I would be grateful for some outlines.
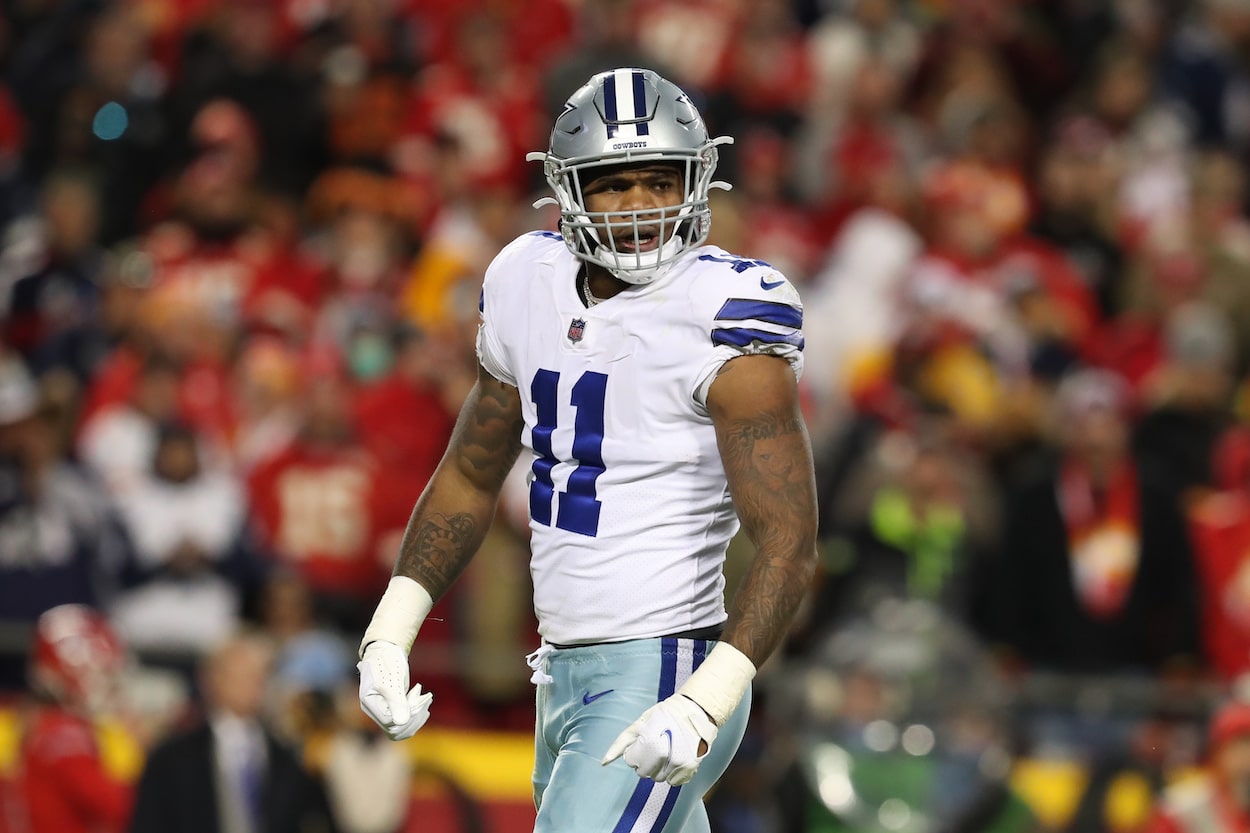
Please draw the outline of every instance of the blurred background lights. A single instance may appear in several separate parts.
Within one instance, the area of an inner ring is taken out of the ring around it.
[[[901,831],[911,822],[912,812],[908,804],[896,797],[883,802],[878,812],[878,820],[883,827],[892,831]]]
[[[855,790],[850,778],[851,757],[848,753],[836,745],[823,743],[813,747],[811,760],[820,797],[826,806],[837,812],[847,812],[855,803]]]
[[[128,115],[126,109],[120,104],[114,101],[110,101],[103,105],[97,112],[93,121],[93,132],[98,138],[108,141],[120,138],[128,127]]]
[[[902,734],[901,740],[903,749],[909,754],[915,756],[925,756],[935,747],[935,737],[933,732],[927,725],[915,724],[908,727]]]
[[[875,752],[886,752],[893,748],[898,740],[898,730],[891,722],[884,720],[876,720],[866,726],[863,733],[863,741],[866,747]]]

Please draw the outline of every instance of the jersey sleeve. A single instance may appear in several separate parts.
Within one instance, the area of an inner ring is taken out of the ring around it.
[[[508,287],[518,268],[528,242],[526,235],[514,241],[502,250],[493,260],[486,272],[479,301],[480,322],[476,339],[476,350],[478,359],[483,368],[499,381],[515,387],[517,384],[506,346],[505,328],[508,305],[506,297]]]
[[[785,277],[761,262],[759,266],[734,275],[733,280],[716,283],[726,289],[714,296],[707,309],[711,314],[707,327],[711,348],[696,376],[693,399],[701,407],[706,407],[707,394],[720,369],[727,360],[744,355],[773,355],[787,360],[797,380],[801,375],[803,367],[803,307],[797,291]]]

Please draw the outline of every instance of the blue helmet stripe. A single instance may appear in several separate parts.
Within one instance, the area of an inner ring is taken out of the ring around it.
[[[639,70],[635,70],[632,74],[632,92],[634,100],[634,118],[639,120],[646,119],[648,115],[646,105],[646,89],[643,73]],[[637,136],[649,135],[649,127],[645,121],[639,121],[636,126]]]
[[[603,84],[604,110],[605,120],[610,123],[614,123],[619,122],[618,108],[615,81],[615,72],[605,76]]]

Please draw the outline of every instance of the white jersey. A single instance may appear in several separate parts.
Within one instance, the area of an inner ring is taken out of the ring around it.
[[[787,358],[797,376],[802,369],[802,310],[797,291],[771,267],[706,245],[681,255],[669,270],[651,284],[633,287],[588,309],[580,298],[575,279],[581,264],[554,232],[533,232],[516,239],[495,258],[485,277],[476,352],[484,368],[501,382],[518,387],[524,415],[523,444],[532,454],[529,489],[534,604],[541,634],[548,643],[571,644],[652,637],[718,625],[725,620],[723,564],[728,543],[738,527],[706,402],[707,391],[723,362],[738,355],[764,353]]]

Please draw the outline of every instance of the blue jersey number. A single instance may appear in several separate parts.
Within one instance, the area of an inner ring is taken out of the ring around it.
[[[575,410],[574,422],[573,457],[579,463],[569,477],[567,489],[561,496],[555,524],[557,528],[591,537],[597,536],[601,504],[596,498],[596,481],[605,469],[602,457],[607,374],[587,371],[572,386],[571,404]],[[534,477],[530,485],[530,512],[534,522],[551,526],[555,490],[551,470],[562,461],[553,454],[552,435],[558,423],[560,373],[548,370],[539,370],[532,381],[531,394],[536,406],[537,419],[533,434],[533,446],[538,455],[532,466]]]

